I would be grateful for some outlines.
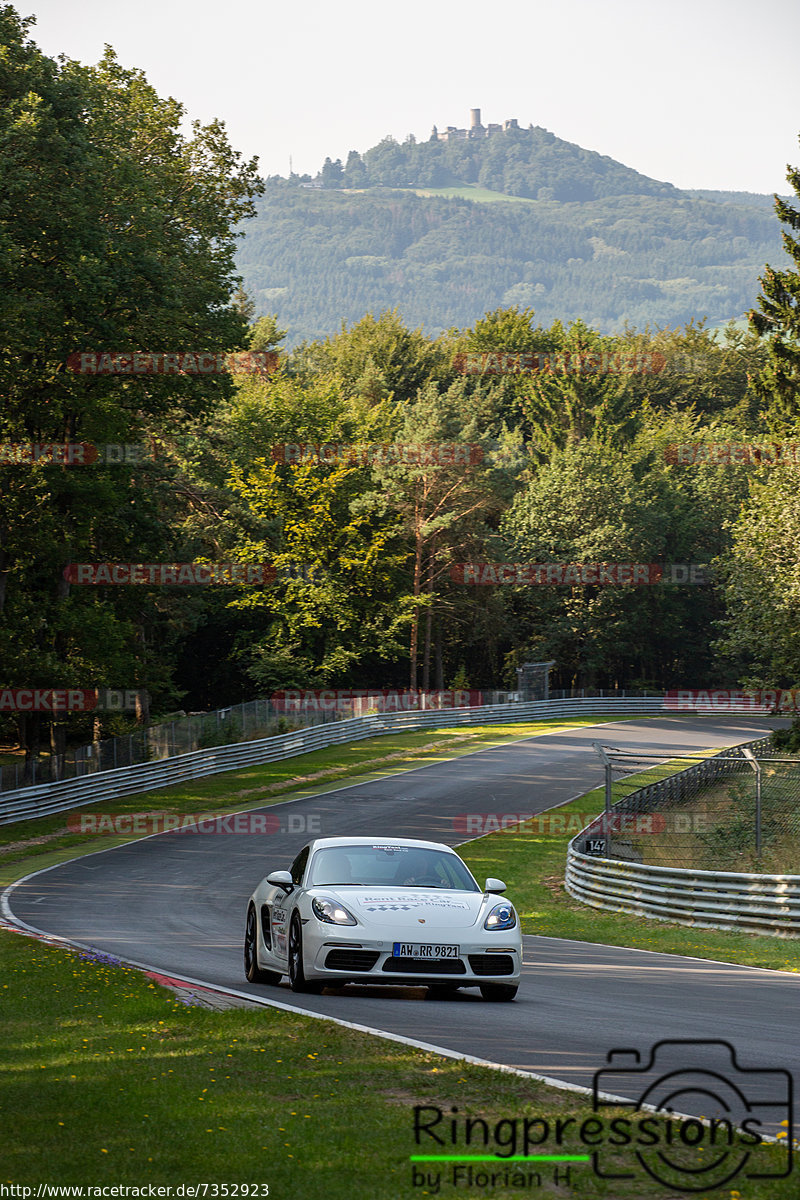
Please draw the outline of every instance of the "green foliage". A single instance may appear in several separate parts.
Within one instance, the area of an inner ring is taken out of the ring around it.
[[[158,97],[140,72],[123,68],[110,50],[96,68],[45,58],[26,37],[26,24],[6,5],[0,15],[6,57],[0,82],[1,442],[145,442],[155,452],[138,465],[71,468],[0,463],[0,650],[4,686],[147,687],[157,708],[222,705],[285,687],[443,685],[446,679],[486,688],[513,683],[513,667],[527,657],[557,660],[560,686],[688,685],[707,679],[786,685],[800,678],[800,608],[796,564],[800,524],[795,477],[786,469],[673,464],[668,447],[685,443],[763,438],[762,398],[774,383],[767,419],[776,426],[790,394],[774,372],[797,352],[792,274],[766,289],[762,329],[711,334],[697,311],[719,321],[747,307],[757,264],[777,247],[774,219],[758,200],[685,195],[538,130],[513,130],[485,141],[384,143],[324,167],[321,190],[272,179],[239,260],[247,291],[234,272],[236,233],[261,189],[253,163],[241,163],[218,122],[180,134],[181,105]],[[701,587],[477,587],[460,585],[454,563],[508,561],[720,563],[720,580]],[[91,349],[273,349],[285,339],[295,348],[273,376],[82,376],[65,368],[70,353]],[[273,563],[276,581],[264,588],[78,588],[67,583],[63,568],[78,561]],[[653,372],[543,370],[527,375],[458,375],[453,355],[464,350],[506,350],[562,357],[638,355],[667,365]],[[345,453],[328,461],[280,454],[285,445],[437,445],[456,442],[482,448],[469,462],[393,463]],[[528,198],[530,202],[487,206],[388,190],[467,184]],[[47,731],[55,749],[68,731],[90,737],[89,720],[50,724],[34,714],[17,724],[30,758]],[[794,230],[800,217],[785,204],[778,213]]]
[[[2,251],[0,326],[0,440],[4,443],[136,443],[196,418],[231,390],[230,377],[134,375],[88,377],[66,369],[69,355],[86,350],[228,350],[241,346],[245,328],[240,310],[231,301],[236,223],[252,211],[252,198],[260,189],[254,162],[241,164],[219,122],[194,126],[190,139],[180,134],[181,105],[159,98],[140,71],[123,69],[109,48],[97,68],[46,58],[27,37],[27,26],[8,4],[0,9],[4,62],[0,88],[0,247]],[[2,465],[0,504],[0,644],[5,680],[10,685],[148,687],[160,702],[172,699],[171,650],[193,619],[169,603],[142,603],[134,589],[72,590],[62,574],[69,561],[152,561],[175,550],[173,479],[161,463],[134,466]],[[34,753],[43,721],[36,713],[19,721],[21,741]]]
[[[790,729],[775,729],[771,735],[771,744],[777,751],[789,754],[800,754],[800,715],[794,715]]]
[[[751,470],[753,477],[749,497],[731,526],[732,543],[722,562],[727,608],[718,651],[736,666],[738,676],[747,687],[795,687],[800,677],[800,582],[797,569],[797,548],[800,543],[800,502],[797,489],[797,467],[764,467]]]
[[[271,350],[278,346],[285,336],[286,331],[278,328],[277,321],[274,315],[267,315],[259,318],[251,328],[248,339],[249,348],[253,351],[260,352]]]
[[[413,332],[409,330],[396,310],[382,312],[377,320],[370,312],[350,328],[343,326],[339,335],[326,339],[321,350],[317,367],[329,371],[341,380],[346,395],[363,399],[372,405],[386,399],[408,401],[414,398],[418,390],[428,379],[441,373],[445,366],[445,354],[419,330]]]
[[[567,324],[579,319],[604,334],[630,326],[677,327],[704,315],[714,327],[742,314],[753,304],[764,262],[781,256],[778,220],[760,203],[726,203],[691,197],[681,192],[621,194],[577,203],[544,202],[480,204],[466,199],[425,198],[409,190],[368,189],[349,192],[311,189],[273,180],[268,186],[237,255],[237,266],[261,312],[276,312],[290,347],[358,323],[365,313],[397,309],[406,324],[432,335],[454,326],[472,327],[488,310],[535,307],[537,319],[547,327],[557,320]]]
[[[398,188],[473,184],[512,196],[547,198],[568,202],[583,201],[622,195],[668,196],[677,192],[672,185],[652,180],[609,158],[564,141],[543,128],[533,127],[527,130],[517,128],[493,133],[490,137],[455,140],[399,143],[389,136],[366,152],[353,167],[364,165],[359,184],[351,183],[345,172],[345,185]],[[322,172],[323,182],[331,172],[329,158]]]
[[[759,382],[759,391],[767,403],[767,419],[774,433],[797,432],[800,427],[800,236],[800,210],[775,196],[775,212],[785,227],[782,237],[784,249],[793,263],[789,268],[777,270],[768,265],[761,279],[762,295],[758,297],[759,311],[751,311],[749,317],[756,332],[767,340],[768,354]],[[796,196],[800,200],[800,169],[789,168],[787,178]]]

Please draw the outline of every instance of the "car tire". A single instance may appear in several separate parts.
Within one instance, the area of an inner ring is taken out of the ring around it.
[[[324,985],[317,981],[310,981],[306,979],[303,966],[303,951],[301,922],[296,912],[291,919],[289,938],[289,950],[288,959],[290,984],[292,991],[301,993],[320,994]]]
[[[244,945],[244,962],[245,976],[250,982],[276,985],[280,982],[281,974],[276,972],[264,970],[258,966],[257,951],[257,940],[258,934],[256,910],[252,904],[248,907]]]
[[[480,985],[480,989],[483,999],[488,1001],[497,1002],[512,1001],[516,996],[518,989],[518,985],[487,983]]]

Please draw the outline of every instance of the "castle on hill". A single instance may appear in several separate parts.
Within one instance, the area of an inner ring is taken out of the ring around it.
[[[450,125],[444,131],[439,132],[435,124],[432,129],[431,140],[450,141],[489,137],[495,133],[519,128],[517,119],[510,119],[501,123],[491,123],[485,126],[481,123],[481,108],[472,108],[470,112],[470,125],[468,129],[459,129]]]

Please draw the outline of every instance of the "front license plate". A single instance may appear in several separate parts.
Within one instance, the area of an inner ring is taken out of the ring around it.
[[[407,957],[425,959],[457,959],[460,955],[460,945],[421,944],[417,943],[393,943],[393,957]]]

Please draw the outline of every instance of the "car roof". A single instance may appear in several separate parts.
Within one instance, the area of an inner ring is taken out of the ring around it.
[[[432,849],[455,853],[454,849],[442,843],[425,840],[390,836],[386,837],[344,836],[334,836],[314,839],[310,844],[310,849],[314,851],[322,848],[352,846],[408,847]]]

